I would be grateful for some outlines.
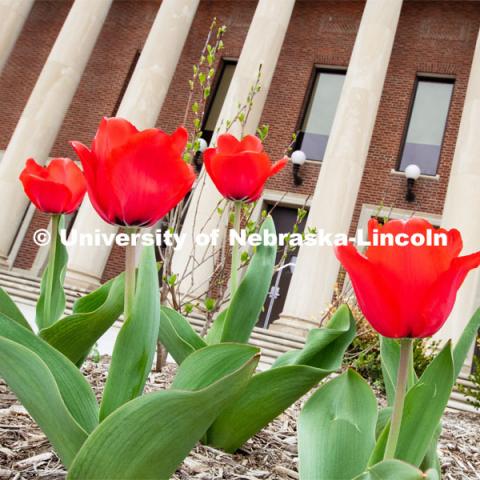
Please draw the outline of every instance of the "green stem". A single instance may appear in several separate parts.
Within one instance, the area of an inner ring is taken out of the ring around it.
[[[239,246],[237,242],[234,242],[232,249],[231,272],[230,285],[231,294],[232,298],[238,286],[238,272],[240,261],[240,257]],[[242,203],[238,201],[234,203],[234,222],[233,227],[234,231],[239,232],[241,223],[241,211]]]
[[[136,247],[130,243],[126,247],[125,269],[124,310],[125,319],[129,318],[133,307],[135,294],[136,272]],[[129,235],[135,234],[137,230],[136,228],[131,228],[126,230]]]
[[[400,359],[397,377],[395,396],[390,426],[389,434],[385,450],[384,458],[385,460],[394,458],[398,441],[403,413],[407,383],[409,372],[410,359],[413,351],[413,339],[410,338],[400,339]]]
[[[58,231],[61,215],[52,215],[51,220],[51,238],[47,270],[46,289],[44,307],[44,318],[45,326],[50,326],[52,317],[51,306],[55,268],[55,261],[57,246]]]

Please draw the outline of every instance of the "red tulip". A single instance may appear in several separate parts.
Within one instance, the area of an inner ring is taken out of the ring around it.
[[[90,149],[79,142],[71,142],[82,163],[85,173],[90,200],[98,213],[106,222],[124,226],[150,226],[156,223],[181,201],[194,184],[195,176],[192,167],[183,160],[182,155],[188,139],[187,131],[180,126],[171,136],[156,128],[139,131],[128,121],[120,118],[103,118]]]
[[[78,208],[86,192],[86,183],[84,175],[78,166],[70,158],[55,158],[51,160],[48,166],[44,167],[36,163],[34,159],[31,158],[27,160],[26,165],[19,177],[24,187],[25,193],[36,207],[43,212],[51,214],[70,214]]]
[[[260,140],[252,135],[247,135],[240,141],[230,134],[221,134],[217,140],[217,147],[206,149],[203,156],[206,170],[220,193],[225,197],[232,200],[250,202],[257,200],[261,195],[267,179],[280,171],[287,164],[287,158],[282,159],[272,165],[269,157],[263,150],[263,146]]]
[[[382,228],[374,218],[369,221],[369,240],[372,241],[372,233],[377,230],[381,233],[406,234],[409,240],[407,246],[369,246],[365,255],[360,254],[353,245],[335,247],[335,253],[349,275],[360,307],[366,318],[381,335],[392,338],[421,337],[431,336],[442,327],[453,308],[457,292],[470,270],[480,265],[480,252],[461,257],[459,255],[463,246],[461,236],[458,230],[434,229],[428,221],[420,218],[412,218],[407,221],[393,220],[386,223]],[[447,239],[446,245],[434,246],[415,246],[410,243],[410,238],[416,233],[426,236],[435,233],[444,233]]]

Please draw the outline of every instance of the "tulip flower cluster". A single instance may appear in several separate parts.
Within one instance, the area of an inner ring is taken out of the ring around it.
[[[356,324],[347,305],[340,306],[326,325],[310,330],[303,349],[281,355],[269,370],[255,373],[260,351],[248,343],[265,303],[275,266],[276,246],[259,244],[240,283],[237,277],[239,262],[238,247],[233,246],[229,305],[215,317],[205,337],[198,335],[181,312],[160,304],[158,272],[153,246],[144,248],[138,263],[132,246],[127,247],[125,272],[75,303],[72,315],[65,315],[64,278],[68,257],[58,234],[64,216],[78,209],[86,192],[95,210],[105,222],[125,228],[129,233],[154,225],[179,205],[195,183],[195,173],[184,157],[189,133],[181,126],[170,135],[156,128],[140,131],[122,118],[103,118],[90,147],[76,141],[72,142],[84,172],[69,158],[55,158],[45,168],[28,159],[20,178],[27,195],[38,209],[52,216],[53,241],[37,307],[38,336],[6,293],[0,290],[0,373],[42,429],[69,471],[68,479],[108,479],[169,478],[199,440],[231,453],[326,377],[341,368],[345,351],[355,336]],[[323,384],[307,401],[298,421],[300,479],[311,480],[389,478],[439,478],[439,464],[436,452],[442,414],[480,324],[480,312],[474,315],[454,349],[449,342],[417,379],[412,356],[412,339],[431,336],[444,325],[455,303],[456,293],[470,270],[480,265],[480,252],[460,257],[463,242],[458,230],[443,231],[449,240],[447,246],[372,246],[362,255],[352,245],[337,247],[335,253],[349,275],[362,313],[381,336],[382,367],[389,405],[380,411],[370,386],[352,369]],[[249,134],[240,140],[227,133],[217,137],[217,145],[203,152],[205,170],[220,193],[231,202],[236,230],[240,226],[242,206],[259,200],[267,181],[287,164],[286,157],[273,164],[258,138]],[[98,340],[123,312],[124,320],[116,340],[107,380],[100,404],[79,368]],[[143,396],[143,391],[159,340],[179,365],[172,388]],[[373,218],[368,229],[409,236],[434,230],[425,220],[414,218],[407,221],[392,220],[382,226]],[[275,234],[273,219],[267,216],[259,233]]]

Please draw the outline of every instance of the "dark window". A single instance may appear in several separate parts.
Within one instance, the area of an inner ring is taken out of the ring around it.
[[[222,107],[235,70],[237,62],[230,60],[224,60],[221,69],[220,76],[215,86],[204,121],[202,132],[202,137],[209,143],[212,137],[221,112]]]
[[[291,265],[276,272],[273,276],[268,296],[258,322],[258,327],[266,327],[274,321],[278,319],[283,309],[290,282],[293,274],[294,265]],[[297,220],[297,215],[298,209],[282,206],[267,205],[266,208],[272,216],[277,234],[292,232],[293,227]],[[284,265],[294,264],[298,253],[298,248],[289,252],[287,257],[284,261]],[[298,233],[303,233],[307,217],[306,215],[298,226]],[[277,252],[276,265],[280,262],[284,250],[283,247],[279,247]]]
[[[399,170],[403,172],[409,164],[417,164],[420,168],[423,175],[436,175],[453,88],[453,80],[419,78],[417,81],[409,119],[400,160]]]
[[[323,159],[328,140],[339,100],[345,77],[345,72],[333,71],[317,70],[309,96],[305,112],[300,128],[296,148],[301,150],[305,153],[308,160],[322,161]]]

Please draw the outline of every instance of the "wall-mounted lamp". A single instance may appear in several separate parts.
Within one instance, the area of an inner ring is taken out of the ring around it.
[[[407,192],[405,198],[408,202],[414,202],[416,197],[413,189],[416,180],[421,176],[421,170],[419,166],[415,164],[409,164],[405,169],[405,176],[407,179]]]
[[[208,144],[206,140],[200,137],[199,142],[199,148],[194,157],[193,160],[194,165],[197,172],[200,172],[202,166],[202,162],[200,161],[200,157],[207,148]]]
[[[299,174],[300,167],[304,164],[306,160],[306,156],[304,152],[300,150],[297,150],[292,153],[291,158],[293,166],[293,174],[294,184],[297,186],[302,185],[303,181]]]

